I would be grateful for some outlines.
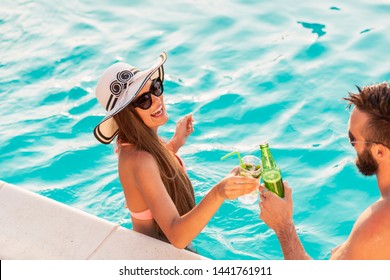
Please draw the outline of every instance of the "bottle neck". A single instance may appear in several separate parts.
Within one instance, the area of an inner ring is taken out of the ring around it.
[[[276,164],[274,160],[271,152],[269,147],[261,147],[262,161],[263,169],[276,168]]]

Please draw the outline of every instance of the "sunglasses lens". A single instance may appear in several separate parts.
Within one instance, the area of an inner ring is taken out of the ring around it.
[[[133,103],[135,107],[138,107],[144,110],[146,110],[150,108],[152,104],[152,98],[151,94],[152,94],[158,97],[162,95],[163,91],[163,85],[160,79],[158,78],[154,80],[153,81],[149,91],[141,96]]]
[[[152,103],[152,100],[150,94],[146,94],[142,96],[141,96],[137,102],[138,107],[140,107],[140,108],[145,110],[150,108]]]
[[[348,135],[349,141],[352,146],[356,145],[355,144],[354,141],[355,143],[355,138],[354,137],[350,131],[348,131]]]
[[[163,85],[160,79],[155,79],[157,80],[154,80],[152,87],[152,91],[155,96],[161,96],[163,92]]]

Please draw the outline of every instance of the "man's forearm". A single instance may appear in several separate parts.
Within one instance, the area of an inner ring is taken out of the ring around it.
[[[292,221],[285,225],[283,229],[276,231],[284,256],[285,260],[307,260],[311,259],[309,255],[306,252],[301,243],[294,226]]]

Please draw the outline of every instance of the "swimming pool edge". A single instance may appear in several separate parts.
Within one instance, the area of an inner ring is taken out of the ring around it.
[[[23,260],[123,260],[129,259],[138,260],[167,260],[171,259],[180,260],[202,260],[207,258],[186,250],[180,250],[169,244],[122,227],[116,224],[43,196],[10,184],[0,181],[0,233],[0,259]]]

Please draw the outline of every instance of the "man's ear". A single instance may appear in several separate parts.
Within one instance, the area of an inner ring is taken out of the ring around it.
[[[372,149],[372,153],[373,157],[377,160],[378,163],[388,158],[390,154],[390,149],[382,144],[378,143],[374,145],[373,145]]]

